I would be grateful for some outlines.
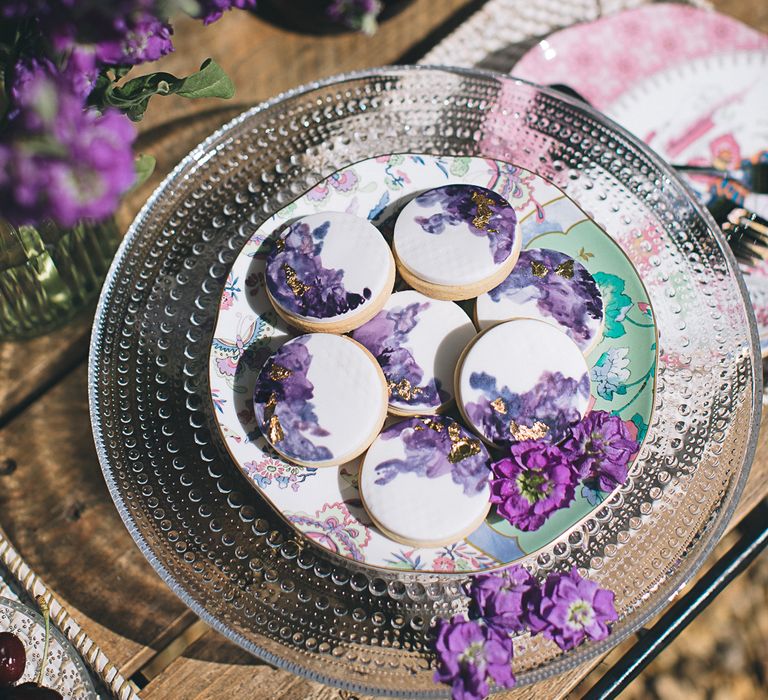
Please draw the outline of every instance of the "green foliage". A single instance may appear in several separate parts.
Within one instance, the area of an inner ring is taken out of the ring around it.
[[[168,73],[157,72],[131,79],[120,85],[120,80],[129,72],[123,67],[117,67],[101,73],[89,98],[89,103],[102,108],[111,106],[122,111],[134,122],[142,119],[152,96],[176,94],[189,99],[208,97],[229,99],[235,94],[234,85],[218,64],[211,59],[206,59],[198,71],[186,77],[180,78]]]

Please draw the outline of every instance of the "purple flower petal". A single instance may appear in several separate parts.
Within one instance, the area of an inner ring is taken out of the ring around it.
[[[135,131],[129,120],[114,110],[108,110],[100,115],[94,110],[84,109],[83,93],[48,61],[27,61],[17,66],[16,78],[11,91],[13,102],[8,127],[0,139],[0,214],[15,224],[35,224],[48,217],[68,228],[84,218],[101,219],[115,212],[120,196],[134,183],[135,175],[132,147]],[[88,61],[81,56],[77,61]]]
[[[541,440],[519,442],[510,448],[510,456],[492,465],[493,477],[491,484],[491,502],[497,504],[497,512],[515,526],[524,531],[536,530],[556,511],[570,504],[574,498],[576,481],[563,453],[558,447]]]
[[[629,463],[639,448],[637,441],[632,438],[626,425],[619,417],[603,411],[592,411],[571,429],[571,436],[562,443],[561,448],[580,479],[584,480],[588,486],[609,492],[626,482]]]
[[[503,688],[513,687],[515,680],[512,668],[513,644],[510,637],[475,621],[467,621],[462,615],[456,615],[449,621],[441,619],[437,622],[435,648],[438,659],[438,665],[434,675],[435,681],[451,684],[453,700],[480,700],[486,697],[490,690],[490,685]]]
[[[540,614],[545,624],[543,631],[544,635],[556,642],[561,649],[568,650],[578,645],[588,637],[594,640],[604,639],[611,633],[608,623],[619,619],[614,604],[614,595],[612,591],[602,589],[594,582],[582,578],[575,568],[570,573],[564,574],[558,573],[549,575],[543,587]]]
[[[202,20],[205,25],[211,24],[221,18],[224,12],[231,9],[254,9],[256,6],[256,0],[198,0],[199,10],[197,17]]]

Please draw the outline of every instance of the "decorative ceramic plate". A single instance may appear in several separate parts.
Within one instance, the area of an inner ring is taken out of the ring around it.
[[[605,109],[607,114],[641,138],[669,162],[705,166],[716,164],[720,167],[739,171],[748,161],[768,160],[768,49],[752,50],[709,55],[654,74],[627,91]],[[757,315],[763,355],[768,354],[768,309],[765,305],[764,287],[768,281],[768,262],[763,262],[751,269],[746,281]],[[703,202],[719,197],[723,188],[722,179],[704,175],[692,176],[687,179]],[[765,201],[761,215],[768,218],[768,196]],[[746,206],[752,208],[753,204],[747,201]]]
[[[300,467],[283,461],[258,433],[253,413],[254,384],[266,356],[291,336],[286,325],[277,317],[266,294],[264,279],[265,255],[272,248],[273,234],[294,218],[320,212],[346,212],[365,217],[389,235],[398,212],[417,192],[448,184],[472,184],[489,188],[506,198],[516,210],[524,247],[543,247],[560,250],[582,262],[599,283],[607,310],[602,340],[589,355],[594,407],[621,415],[633,435],[643,440],[651,416],[656,358],[656,334],[649,299],[634,268],[620,247],[555,186],[533,173],[500,161],[478,158],[399,154],[368,159],[336,172],[268,219],[243,247],[230,272],[222,294],[209,363],[209,378],[216,419],[229,452],[248,479],[298,531],[331,551],[358,562],[389,569],[471,573],[497,568],[536,552],[599,507],[609,494],[582,489],[575,502],[535,532],[522,532],[493,514],[479,529],[460,541],[440,548],[415,548],[396,543],[372,524],[361,503],[357,481],[359,458],[337,468]]]
[[[551,34],[530,49],[513,68],[512,74],[516,77],[542,84],[561,84],[570,86],[598,109],[604,109],[639,82],[681,63],[723,52],[764,48],[768,46],[768,36],[726,15],[681,4],[660,3],[647,5],[602,17],[594,21],[576,24]]]
[[[518,640],[514,664],[519,684],[531,683],[591,659],[627,637],[663,608],[706,558],[732,514],[753,457],[760,414],[760,366],[754,318],[729,248],[675,174],[639,141],[588,108],[550,92],[497,75],[459,69],[394,67],[355,74],[300,89],[241,115],[194,150],[163,183],[138,216],[116,256],[97,310],[90,359],[90,397],[95,440],[107,484],[130,533],[166,582],[208,623],[253,653],[282,668],[349,689],[411,698],[443,696],[448,691],[434,685],[429,635],[432,619],[464,608],[463,576],[386,569],[351,560],[298,533],[243,473],[229,453],[232,441],[221,437],[211,396],[209,361],[219,307],[232,265],[260,227],[279,211],[335,173],[361,161],[389,153],[471,156],[514,164],[553,183],[623,250],[634,266],[650,300],[659,336],[656,390],[645,442],[625,484],[566,532],[523,560],[536,578],[577,567],[592,580],[615,591],[619,617],[609,638],[565,653],[545,638]],[[565,236],[542,236],[536,243],[569,245],[577,227]],[[636,302],[627,310],[634,321],[647,322]],[[649,367],[635,365],[633,382]]]
[[[96,700],[97,696],[88,673],[82,661],[65,637],[51,624],[50,642],[46,666],[42,684],[57,691],[68,700]],[[43,655],[45,632],[43,619],[38,612],[17,601],[6,598],[0,598],[0,631],[12,633],[19,637],[26,649],[26,664],[24,673],[19,682],[31,681],[35,679]]]

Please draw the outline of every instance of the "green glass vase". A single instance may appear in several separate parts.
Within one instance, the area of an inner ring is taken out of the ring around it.
[[[20,339],[44,334],[65,323],[87,306],[96,298],[120,239],[114,219],[98,223],[81,223],[72,228],[64,229],[49,221],[35,227],[27,226],[15,227],[0,218],[0,339]]]

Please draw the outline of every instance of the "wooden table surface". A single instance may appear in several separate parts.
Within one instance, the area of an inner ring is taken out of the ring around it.
[[[136,677],[143,697],[153,700],[233,697],[259,699],[314,700],[351,699],[351,694],[310,682],[260,663],[196,619],[158,577],[130,538],[107,492],[94,449],[88,414],[86,378],[87,344],[93,309],[58,331],[30,341],[0,344],[0,524],[27,562],[39,574],[126,677]],[[158,181],[204,136],[247,106],[302,83],[346,70],[397,62],[401,57],[417,55],[421,46],[480,3],[475,0],[416,0],[406,11],[384,25],[373,39],[353,34],[314,38],[280,29],[251,14],[232,12],[207,29],[190,20],[176,24],[176,53],[162,60],[163,69],[178,74],[192,71],[205,57],[213,56],[234,80],[239,92],[232,102],[156,99],[140,129],[139,148],[157,156],[158,170],[149,183],[127,199],[118,217],[123,231]],[[762,430],[756,462],[733,525],[768,492],[768,430]],[[590,669],[580,668],[545,683],[504,694],[504,698],[563,697]],[[718,8],[768,32],[768,4],[763,0],[719,0]]]

